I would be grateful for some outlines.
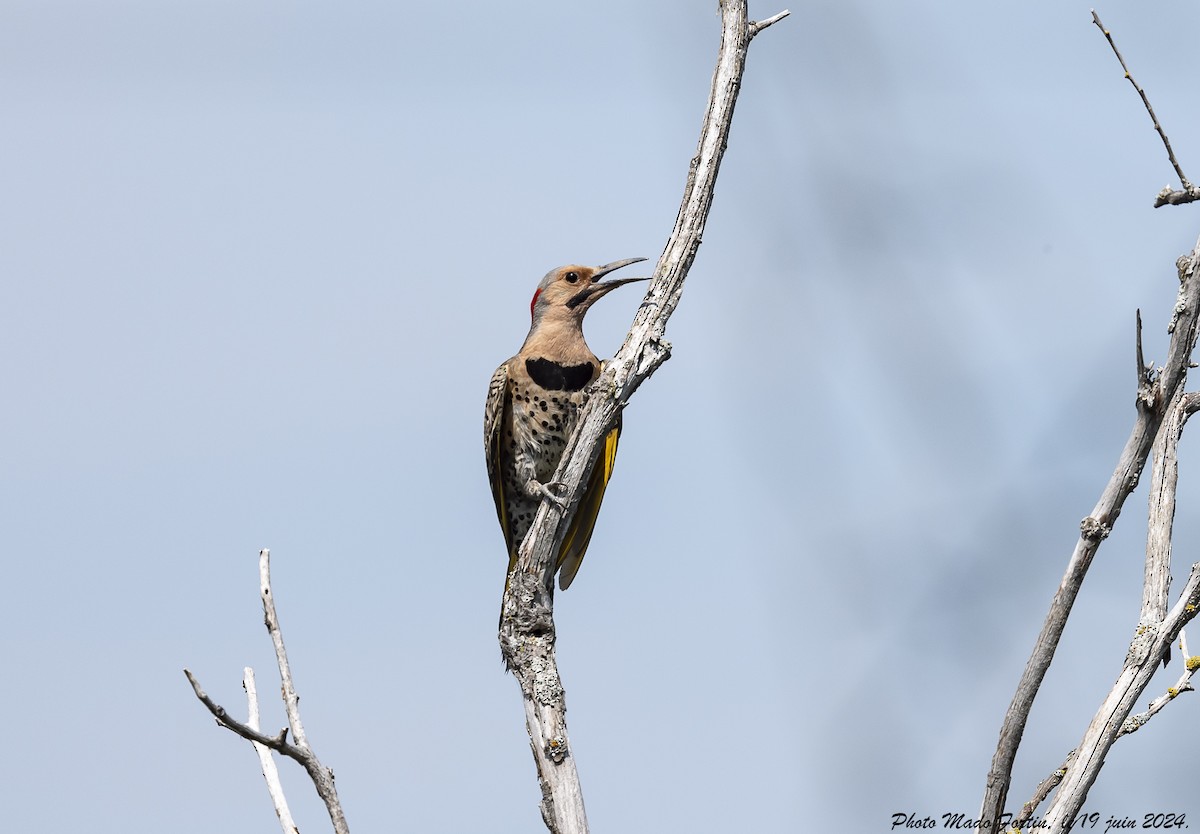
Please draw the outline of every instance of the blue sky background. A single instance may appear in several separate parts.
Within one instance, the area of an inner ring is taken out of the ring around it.
[[[705,104],[720,29],[714,2],[620,0],[585,4],[8,0],[0,6],[0,547],[1,791],[9,831],[252,832],[278,830],[250,747],[214,726],[180,673],[188,665],[216,699],[242,714],[241,667],[255,666],[270,728],[284,725],[257,595],[256,552],[272,547],[276,591],[310,740],[337,780],[353,831],[528,832],[541,827],[517,684],[503,673],[494,632],[505,559],[481,458],[482,407],[489,375],[523,341],[535,282],[553,265],[658,255],[672,226]],[[1174,176],[1143,109],[1082,2],[970,4],[810,0],[755,42],[704,242],[668,332],[675,354],[628,406],[619,464],[580,580],[558,600],[561,665],[589,816],[595,831],[888,831],[893,813],[977,812],[1001,718],[1084,518],[1110,474],[1134,417],[1134,309],[1144,311],[1147,356],[1163,360],[1177,258],[1200,234],[1197,208],[1151,209],[1154,194]],[[1116,675],[1138,617],[1146,492],[1138,491],[1097,560],[1029,725],[1009,803],[1017,807],[1073,747]],[[1099,7],[1193,177],[1200,176],[1200,119],[1188,43],[1200,21],[1194,2],[1112,2]],[[1136,818],[1157,811],[1197,814],[1197,696],[1188,694],[1115,749],[1084,810]],[[1184,442],[1175,588],[1197,552],[1197,452]],[[597,306],[586,329],[597,354],[613,353],[639,301],[631,288]],[[298,766],[281,769],[303,831],[328,824]],[[1157,694],[1180,674],[1177,664],[1151,684]]]

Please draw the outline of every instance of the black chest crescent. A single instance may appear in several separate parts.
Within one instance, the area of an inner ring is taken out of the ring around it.
[[[544,358],[526,359],[525,368],[533,382],[547,390],[557,390],[573,392],[581,390],[591,381],[595,370],[594,364],[590,362],[577,365],[563,365]]]

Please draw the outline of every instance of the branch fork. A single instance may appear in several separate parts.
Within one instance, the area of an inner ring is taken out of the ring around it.
[[[271,589],[269,550],[265,549],[259,553],[260,592],[264,613],[264,622],[274,645],[281,681],[281,691],[289,724],[275,736],[268,736],[259,731],[258,702],[253,670],[248,667],[244,670],[244,683],[249,705],[249,720],[245,724],[233,719],[224,708],[209,697],[191,671],[184,668],[184,673],[196,696],[213,715],[219,725],[252,742],[255,746],[284,834],[299,834],[291,818],[274,763],[266,749],[273,750],[296,761],[304,767],[326,807],[336,834],[350,834],[336,791],[333,771],[322,764],[307,742],[299,711],[299,697],[295,689]],[[295,741],[287,742],[289,730]]]
[[[1185,625],[1196,615],[1200,601],[1200,563],[1196,564],[1176,605],[1168,611],[1170,548],[1178,470],[1176,449],[1187,417],[1200,407],[1200,395],[1185,393],[1184,385],[1200,322],[1200,279],[1194,266],[1200,259],[1200,240],[1191,254],[1179,260],[1180,294],[1171,319],[1167,361],[1156,373],[1144,360],[1139,312],[1136,349],[1138,393],[1134,426],[1118,464],[1095,509],[1081,524],[1080,536],[1004,721],[985,790],[978,831],[998,831],[1015,757],[1033,701],[1056,650],[1068,616],[1099,545],[1106,538],[1151,456],[1154,460],[1151,476],[1143,599],[1134,636],[1118,679],[1065,766],[1041,783],[1015,824],[1018,828],[1054,788],[1058,788],[1044,820],[1052,828],[1076,817],[1112,743],[1139,727],[1175,696],[1157,701],[1147,713],[1130,718],[1132,708]],[[1174,688],[1176,694],[1190,687],[1191,668]]]

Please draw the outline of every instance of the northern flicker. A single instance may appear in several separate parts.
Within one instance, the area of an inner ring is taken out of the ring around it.
[[[547,483],[557,468],[580,409],[586,399],[585,389],[600,374],[601,362],[587,346],[582,329],[583,318],[592,304],[615,288],[644,278],[602,281],[603,276],[645,258],[632,258],[597,267],[570,265],[551,270],[540,282],[531,301],[531,328],[519,352],[500,366],[491,379],[485,410],[484,440],[488,474],[508,552],[508,572],[513,569],[519,548],[544,497],[562,507],[562,499],[556,494],[557,484]],[[613,467],[621,425],[619,418],[599,449],[576,514],[565,537],[555,565],[561,590],[569,588],[583,560]]]

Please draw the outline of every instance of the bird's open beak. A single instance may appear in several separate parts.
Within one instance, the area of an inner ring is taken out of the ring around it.
[[[649,280],[649,276],[644,277],[620,279],[605,281],[598,280],[604,276],[622,267],[647,260],[646,258],[632,258],[613,262],[597,268],[593,276],[593,283],[570,299],[567,303],[568,308],[573,308],[583,305],[585,309],[597,300],[618,287],[635,282]]]
[[[634,258],[626,259],[610,263],[596,268],[596,272],[593,276],[593,281],[597,281],[606,275],[616,270],[632,264],[647,260],[647,258]],[[647,280],[645,279],[625,279],[619,283],[628,283],[635,280]]]

